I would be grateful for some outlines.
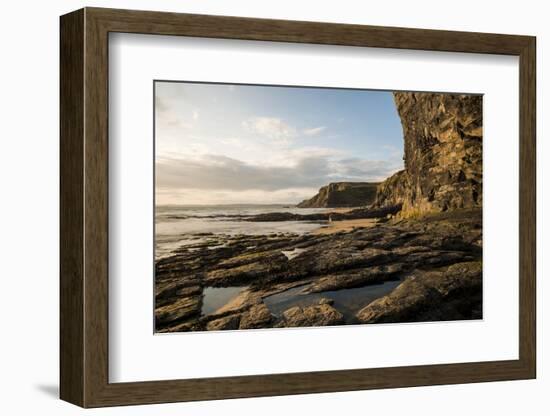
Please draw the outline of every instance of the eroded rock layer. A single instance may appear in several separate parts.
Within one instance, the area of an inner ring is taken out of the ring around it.
[[[409,93],[394,93],[394,98],[403,129],[404,139],[404,155],[405,169],[395,174],[380,185],[377,192],[375,206],[388,206],[402,203],[402,216],[427,212],[439,212],[453,209],[479,207],[482,203],[482,96],[460,94]]]

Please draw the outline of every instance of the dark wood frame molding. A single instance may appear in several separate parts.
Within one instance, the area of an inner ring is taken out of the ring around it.
[[[536,41],[534,37],[510,35],[444,31],[217,16],[91,8],[84,8],[61,17],[60,84],[61,173],[60,312],[60,395],[62,399],[83,407],[90,407],[343,391],[384,388],[527,379],[536,378],[536,278],[535,274],[536,190],[535,166],[536,88]],[[520,56],[520,144],[520,181],[519,356],[518,360],[448,364],[215,378],[124,383],[109,383],[108,376],[108,63],[108,36],[109,32],[116,32],[357,46],[512,55]]]

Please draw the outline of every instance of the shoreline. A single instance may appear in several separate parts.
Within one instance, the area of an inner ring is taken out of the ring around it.
[[[317,235],[326,235],[335,234],[335,233],[352,231],[357,229],[370,228],[375,226],[380,222],[376,219],[352,219],[348,220],[340,220],[331,222],[325,225],[320,226],[319,228],[310,232],[310,234]]]
[[[365,288],[396,280],[400,281],[396,288],[379,298],[361,304],[355,315],[358,323],[438,321],[461,319],[477,319],[481,318],[481,210],[465,210],[394,222],[369,218],[335,221],[304,234],[282,233],[267,235],[225,235],[205,234],[206,239],[191,246],[181,246],[169,255],[155,262],[155,332],[199,331],[307,326],[343,325],[347,299],[343,291],[331,296],[334,291]],[[210,292],[223,297],[225,287],[229,292],[236,287],[247,287],[238,297],[229,299],[213,313],[203,314],[203,305],[208,305]],[[267,297],[301,286],[276,316],[271,308],[273,299]],[[316,300],[314,304],[303,304],[306,297]],[[208,291],[217,287],[220,291]]]

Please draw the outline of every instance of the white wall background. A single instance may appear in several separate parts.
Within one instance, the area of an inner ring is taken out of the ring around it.
[[[550,299],[550,286],[543,281],[549,264],[543,258],[545,243],[550,237],[548,222],[543,220],[542,212],[549,209],[548,193],[543,194],[543,186],[549,175],[542,165],[550,162],[550,146],[545,142],[542,123],[550,93],[544,65],[550,53],[550,34],[544,2],[529,0],[519,2],[466,0],[450,5],[437,1],[406,1],[363,2],[347,0],[310,2],[293,0],[264,1],[236,0],[223,2],[212,0],[158,0],[82,1],[54,0],[46,2],[5,2],[0,18],[2,60],[0,64],[0,121],[0,177],[3,197],[0,206],[0,252],[2,341],[0,345],[0,409],[3,414],[44,414],[69,415],[84,412],[78,408],[58,400],[58,163],[58,117],[59,57],[58,16],[84,6],[96,6],[303,20],[536,35],[538,39],[538,215],[538,269],[539,359],[538,380],[297,396],[91,410],[88,414],[116,415],[209,414],[273,415],[314,413],[319,415],[344,413],[350,415],[370,413],[440,415],[488,414],[511,415],[521,414],[545,415],[550,407],[547,395],[550,385],[550,361],[544,356],[550,330],[543,331],[548,312],[543,303],[545,299]]]

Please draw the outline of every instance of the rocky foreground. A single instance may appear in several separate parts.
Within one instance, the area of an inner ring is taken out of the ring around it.
[[[263,300],[267,297],[299,286],[302,295],[369,286],[392,280],[402,281],[391,293],[361,307],[355,315],[354,323],[375,323],[478,319],[482,317],[481,210],[476,208],[452,211],[424,216],[420,219],[391,220],[379,223],[372,227],[324,235],[277,234],[266,236],[231,236],[201,235],[198,244],[183,247],[156,263],[155,314],[156,330],[160,332],[338,325],[350,323],[329,297],[321,297],[318,303],[305,306],[294,306],[275,316]],[[236,298],[212,313],[205,315],[201,313],[205,287],[247,287]]]

